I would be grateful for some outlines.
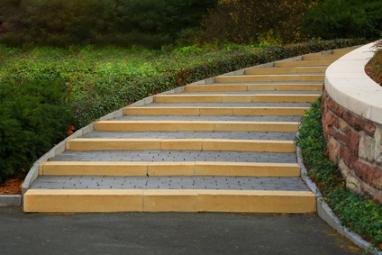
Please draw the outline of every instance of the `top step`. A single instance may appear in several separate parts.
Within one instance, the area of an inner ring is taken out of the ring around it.
[[[289,61],[277,62],[275,63],[275,67],[311,67],[328,66],[336,60],[337,59],[322,59],[318,60],[305,60]]]
[[[325,72],[326,68],[327,67],[250,67],[252,68],[247,68],[244,72],[245,75],[257,75],[276,74],[321,74]]]

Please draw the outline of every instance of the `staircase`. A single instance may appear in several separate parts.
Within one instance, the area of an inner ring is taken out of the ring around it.
[[[180,93],[155,95],[153,103],[139,107],[125,107],[121,118],[96,122],[94,131],[83,136],[66,142],[66,151],[41,164],[38,177],[24,195],[24,212],[165,212],[169,211],[184,212],[235,212],[258,213],[315,213],[315,195],[303,184],[296,158],[295,135],[302,115],[321,94],[326,67],[351,49],[340,49],[335,51],[305,55],[299,60],[275,62],[271,67],[253,67],[245,69],[241,75],[224,75],[215,77],[212,84],[190,84]]]

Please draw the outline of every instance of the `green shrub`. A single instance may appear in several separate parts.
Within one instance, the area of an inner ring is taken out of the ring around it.
[[[316,182],[325,199],[334,212],[341,221],[341,223],[377,245],[382,242],[382,205],[360,195],[353,193],[345,188],[344,181],[338,168],[329,160],[325,154],[326,148],[326,143],[323,132],[321,121],[320,103],[316,102],[309,111],[305,114],[302,125],[299,130],[298,144],[302,149],[304,162],[308,169],[309,176]]]
[[[376,82],[382,86],[382,41],[380,41],[376,46],[376,51],[373,57],[368,63],[365,68],[366,73]]]
[[[270,0],[266,1],[258,0],[237,0],[233,1],[219,1],[218,7],[210,11],[208,16],[203,21],[203,26],[205,31],[204,35],[204,39],[208,41],[228,41],[238,43],[261,43],[264,41],[276,43],[278,42],[289,43],[301,39],[300,28],[301,20],[308,9],[316,0]]]
[[[251,47],[235,45],[228,45],[222,48],[211,46],[202,47],[190,46],[163,51],[157,51],[138,48],[129,49],[123,48],[102,48],[86,47],[65,49],[49,48],[37,48],[30,50],[0,47],[0,81],[12,79],[52,79],[58,75],[66,81],[69,89],[68,101],[72,108],[77,127],[83,126],[105,114],[150,95],[205,78],[246,67],[275,60],[321,50],[345,47],[363,43],[363,40],[336,40],[332,41],[317,41],[280,47],[268,47],[261,49],[255,49]]]
[[[126,73],[118,70],[114,73],[109,71],[104,74],[96,73],[92,73],[93,86],[84,88],[86,92],[81,92],[81,96],[72,101],[75,108],[76,119],[79,126],[84,125],[97,118],[111,111],[119,108],[148,96],[209,77],[254,65],[294,56],[308,53],[337,48],[346,47],[357,44],[361,44],[365,40],[337,40],[333,41],[318,41],[301,44],[296,44],[283,47],[269,47],[257,51],[251,48],[238,46],[233,48],[213,51],[202,49],[197,50],[189,47],[174,51],[174,53],[166,54],[164,58],[156,56],[154,66],[145,67],[142,71]]]
[[[10,177],[27,173],[32,163],[52,147],[53,144],[61,140],[65,137],[65,130],[72,121],[70,110],[64,99],[66,94],[64,83],[58,80],[38,80],[28,81],[24,80],[23,82],[15,81],[1,81],[0,87],[0,183]]]
[[[173,0],[127,0],[123,1],[113,0],[2,0],[0,7],[0,19],[6,32],[0,34],[0,41],[13,45],[30,44],[63,46],[63,45],[92,43],[93,44],[113,44],[129,46],[134,45],[142,45],[152,47],[157,47],[174,42],[182,30],[198,27],[202,16],[206,13],[207,9],[215,5],[216,0],[189,0],[185,1]]]
[[[310,36],[319,37],[325,39],[358,37],[373,38],[380,37],[382,34],[382,1],[378,0],[370,0],[366,1],[362,0],[323,0],[308,12],[303,23],[303,31]]]

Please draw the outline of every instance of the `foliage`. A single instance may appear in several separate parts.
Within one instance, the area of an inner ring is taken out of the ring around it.
[[[59,141],[65,137],[65,129],[72,122],[70,109],[65,102],[65,86],[64,81],[47,79],[45,80],[25,80],[21,82],[16,80],[1,81],[0,86],[0,183],[9,177],[25,174],[30,169],[30,163],[34,161],[49,149],[51,148],[54,143]]]
[[[183,30],[199,27],[200,20],[207,10],[215,5],[215,0],[189,0],[185,1],[173,0],[83,0],[79,1],[75,0],[2,0],[0,7],[0,19],[6,32],[0,35],[0,41],[15,45],[28,44],[51,45],[59,46],[80,43],[130,45],[142,45],[152,47],[159,47],[164,44],[173,43]]]
[[[382,242],[382,205],[360,195],[354,193],[346,189],[339,170],[325,155],[326,147],[326,142],[323,133],[321,121],[320,102],[315,102],[309,111],[305,114],[302,127],[300,127],[299,132],[298,144],[302,149],[304,162],[308,169],[309,176],[315,180],[329,205],[343,224],[367,239],[376,245]]]
[[[372,59],[367,64],[365,69],[368,75],[375,81],[379,84],[382,85],[382,41],[380,41],[376,46],[376,51]]]
[[[301,21],[308,8],[317,0],[271,0],[267,1],[255,0],[227,0],[220,1],[217,7],[209,12],[209,15],[204,19],[203,24],[205,31],[204,35],[205,39],[209,41],[213,40],[224,41],[226,40],[237,43],[261,43],[270,41],[274,43],[284,42],[292,42],[301,39],[300,28]]]
[[[382,1],[378,0],[370,0],[366,1],[362,0],[321,0],[318,5],[317,5],[308,12],[304,21],[303,30],[307,35],[325,39],[358,37],[373,38],[380,37],[382,34]]]

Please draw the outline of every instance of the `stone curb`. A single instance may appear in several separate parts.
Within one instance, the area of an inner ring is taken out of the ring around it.
[[[20,207],[21,205],[22,198],[21,194],[16,194],[18,195],[0,195],[0,208],[3,207]]]
[[[382,255],[382,252],[377,249],[370,243],[365,240],[360,236],[346,227],[342,225],[340,221],[326,202],[324,198],[315,183],[311,180],[309,176],[306,168],[304,164],[302,155],[302,151],[300,147],[296,145],[297,161],[300,167],[301,171],[301,176],[303,180],[312,192],[315,193],[317,202],[317,215],[340,234],[348,239],[360,248],[370,254],[377,255]],[[298,132],[297,135],[298,138]]]

